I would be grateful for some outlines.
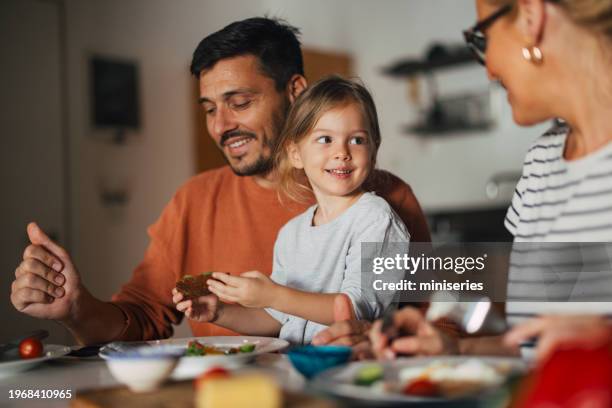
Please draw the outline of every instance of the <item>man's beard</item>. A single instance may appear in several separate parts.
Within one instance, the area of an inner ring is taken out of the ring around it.
[[[230,166],[234,173],[239,176],[246,176],[263,175],[268,174],[271,170],[273,166],[273,159],[271,154],[266,158],[262,152],[255,162],[251,164],[244,167],[236,167],[230,164]]]
[[[276,143],[279,141],[281,132],[286,118],[289,107],[289,101],[285,102],[277,115],[273,115],[272,122],[272,134],[267,137],[263,136],[263,142],[262,151],[254,163],[241,167],[236,167],[230,163],[227,157],[225,157],[234,173],[239,176],[253,176],[257,175],[264,176],[268,174],[273,168],[274,164],[274,158],[273,156],[276,149]],[[265,151],[269,152],[266,158]]]

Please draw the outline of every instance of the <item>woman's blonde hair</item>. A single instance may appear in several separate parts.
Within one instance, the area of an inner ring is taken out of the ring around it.
[[[275,149],[274,160],[279,181],[279,192],[298,202],[308,202],[312,197],[312,189],[303,170],[294,168],[289,157],[289,149],[292,144],[297,144],[312,131],[317,122],[325,112],[354,103],[361,108],[371,149],[371,161],[370,176],[375,165],[377,152],[381,142],[381,138],[376,109],[372,97],[366,88],[359,81],[346,79],[336,75],[332,75],[321,79],[301,94],[295,101],[290,109],[285,125]]]
[[[612,41],[612,0],[548,0],[552,3],[556,4],[563,9],[570,19],[579,25],[597,34],[602,36],[609,41]],[[507,5],[511,5],[516,6],[517,0],[486,0],[491,4],[500,6]]]

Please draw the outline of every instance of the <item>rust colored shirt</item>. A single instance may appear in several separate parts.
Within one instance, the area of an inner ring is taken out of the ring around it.
[[[183,316],[173,305],[171,292],[177,280],[186,274],[194,275],[209,271],[220,271],[238,274],[250,270],[258,270],[267,274],[271,274],[274,242],[281,227],[292,218],[304,211],[313,203],[298,204],[287,200],[280,201],[276,190],[262,187],[251,177],[236,176],[229,167],[224,167],[202,173],[194,177],[181,187],[163,211],[158,221],[149,228],[150,243],[141,264],[136,268],[130,281],[112,298],[112,302],[124,312],[127,323],[120,340],[144,340],[166,338],[173,334],[172,325],[179,324]],[[398,178],[387,173],[379,172],[385,177],[380,177],[373,189],[378,195],[386,199],[404,222],[410,233],[412,242],[429,242],[430,237],[426,219],[410,187]],[[236,333],[213,324],[189,321],[194,336],[231,335]]]

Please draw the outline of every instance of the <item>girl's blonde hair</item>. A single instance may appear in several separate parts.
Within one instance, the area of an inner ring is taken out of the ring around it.
[[[570,19],[579,25],[597,34],[603,36],[607,41],[612,41],[612,0],[548,0],[552,3],[556,4],[563,9]],[[507,5],[516,6],[517,0],[486,0],[491,4],[500,6]]]
[[[298,97],[291,107],[283,130],[277,143],[274,156],[275,166],[279,179],[279,192],[298,202],[308,202],[312,197],[312,189],[303,170],[294,168],[289,158],[289,149],[292,144],[296,144],[309,134],[324,113],[335,108],[342,107],[354,103],[361,108],[371,149],[371,161],[370,176],[375,165],[377,152],[381,142],[381,138],[376,109],[372,97],[366,88],[360,83],[354,80],[345,79],[335,74],[322,79],[306,90]]]

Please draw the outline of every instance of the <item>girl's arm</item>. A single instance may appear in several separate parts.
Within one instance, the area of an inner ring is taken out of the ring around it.
[[[276,337],[279,335],[281,324],[271,316],[264,309],[246,308],[239,305],[229,304],[222,304],[219,308],[217,317],[212,323],[240,333],[247,335]]]
[[[325,325],[330,325],[336,321],[349,319],[355,316],[353,308],[349,298],[345,294],[333,293],[317,293],[307,292],[280,285],[276,285],[276,293],[269,307],[284,313],[296,316]]]
[[[270,336],[276,336],[280,333],[281,324],[264,310],[257,308],[247,308],[234,304],[223,304],[216,295],[207,295],[192,299],[185,299],[182,293],[178,292],[175,287],[172,293],[174,302],[177,310],[184,313],[187,318],[194,321],[213,323],[240,333],[251,335]]]
[[[212,279],[207,282],[210,290],[222,300],[239,303],[247,308],[271,308],[287,314],[293,315],[325,325],[329,325],[338,320],[344,320],[355,317],[355,312],[347,295],[336,293],[313,293],[287,287],[273,282],[270,278],[258,271],[250,271],[237,276],[215,272]]]

